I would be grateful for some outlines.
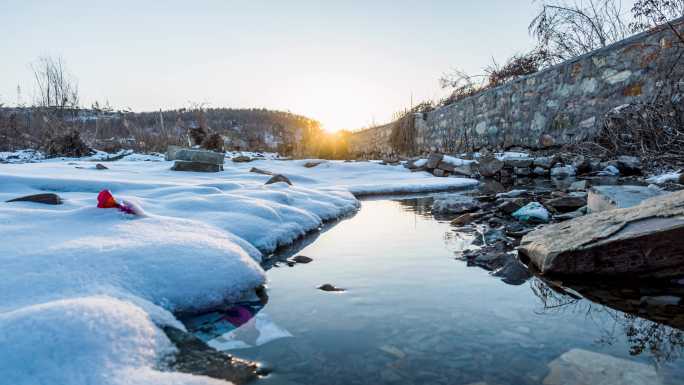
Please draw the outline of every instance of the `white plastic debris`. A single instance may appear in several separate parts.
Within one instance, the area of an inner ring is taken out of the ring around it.
[[[537,202],[532,202],[516,211],[511,215],[519,221],[528,222],[533,221],[546,223],[549,221],[550,215],[548,211],[544,206]]]

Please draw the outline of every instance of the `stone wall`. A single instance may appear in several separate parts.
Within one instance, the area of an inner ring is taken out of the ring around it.
[[[669,93],[669,84],[678,85],[680,93],[684,86],[684,65],[673,66],[683,49],[677,38],[667,26],[661,26],[531,75],[518,79],[424,114],[416,114],[416,153],[437,150],[447,152],[466,151],[483,147],[506,148],[516,146],[539,147],[541,138],[558,145],[580,142],[593,139],[599,131],[606,112],[623,104],[650,101],[660,92]],[[355,133],[352,143],[352,150],[358,154],[384,154],[393,152],[388,142],[392,128],[391,124]],[[684,19],[679,19],[672,23],[684,34]]]

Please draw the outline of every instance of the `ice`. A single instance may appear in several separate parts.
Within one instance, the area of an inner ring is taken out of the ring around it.
[[[667,173],[651,176],[645,180],[649,183],[658,184],[656,185],[664,184],[670,182],[676,182],[680,179],[681,172],[669,172],[671,173]]]

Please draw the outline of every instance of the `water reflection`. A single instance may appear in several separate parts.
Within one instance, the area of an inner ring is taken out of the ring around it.
[[[542,303],[541,314],[566,311],[585,313],[588,318],[599,317],[612,320],[612,323],[596,322],[602,333],[598,343],[610,345],[624,337],[629,345],[629,355],[638,356],[647,351],[658,363],[673,361],[681,357],[684,349],[684,287],[683,280],[648,282],[604,281],[600,282],[566,281],[561,283],[535,277],[531,282],[532,291]]]

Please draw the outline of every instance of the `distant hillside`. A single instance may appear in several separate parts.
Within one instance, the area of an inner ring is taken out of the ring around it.
[[[197,127],[201,124],[213,132],[219,133],[225,138],[227,149],[243,149],[273,151],[277,150],[283,153],[290,153],[296,150],[297,146],[309,137],[319,135],[321,130],[319,121],[287,112],[262,109],[243,109],[215,108],[199,110],[184,109],[148,112],[131,112],[100,109],[83,109],[61,110],[38,108],[0,108],[0,151],[39,147],[46,137],[58,132],[74,129],[78,130],[86,141],[98,149],[113,150],[123,147],[147,151],[163,151],[168,144],[187,144],[187,129]]]

